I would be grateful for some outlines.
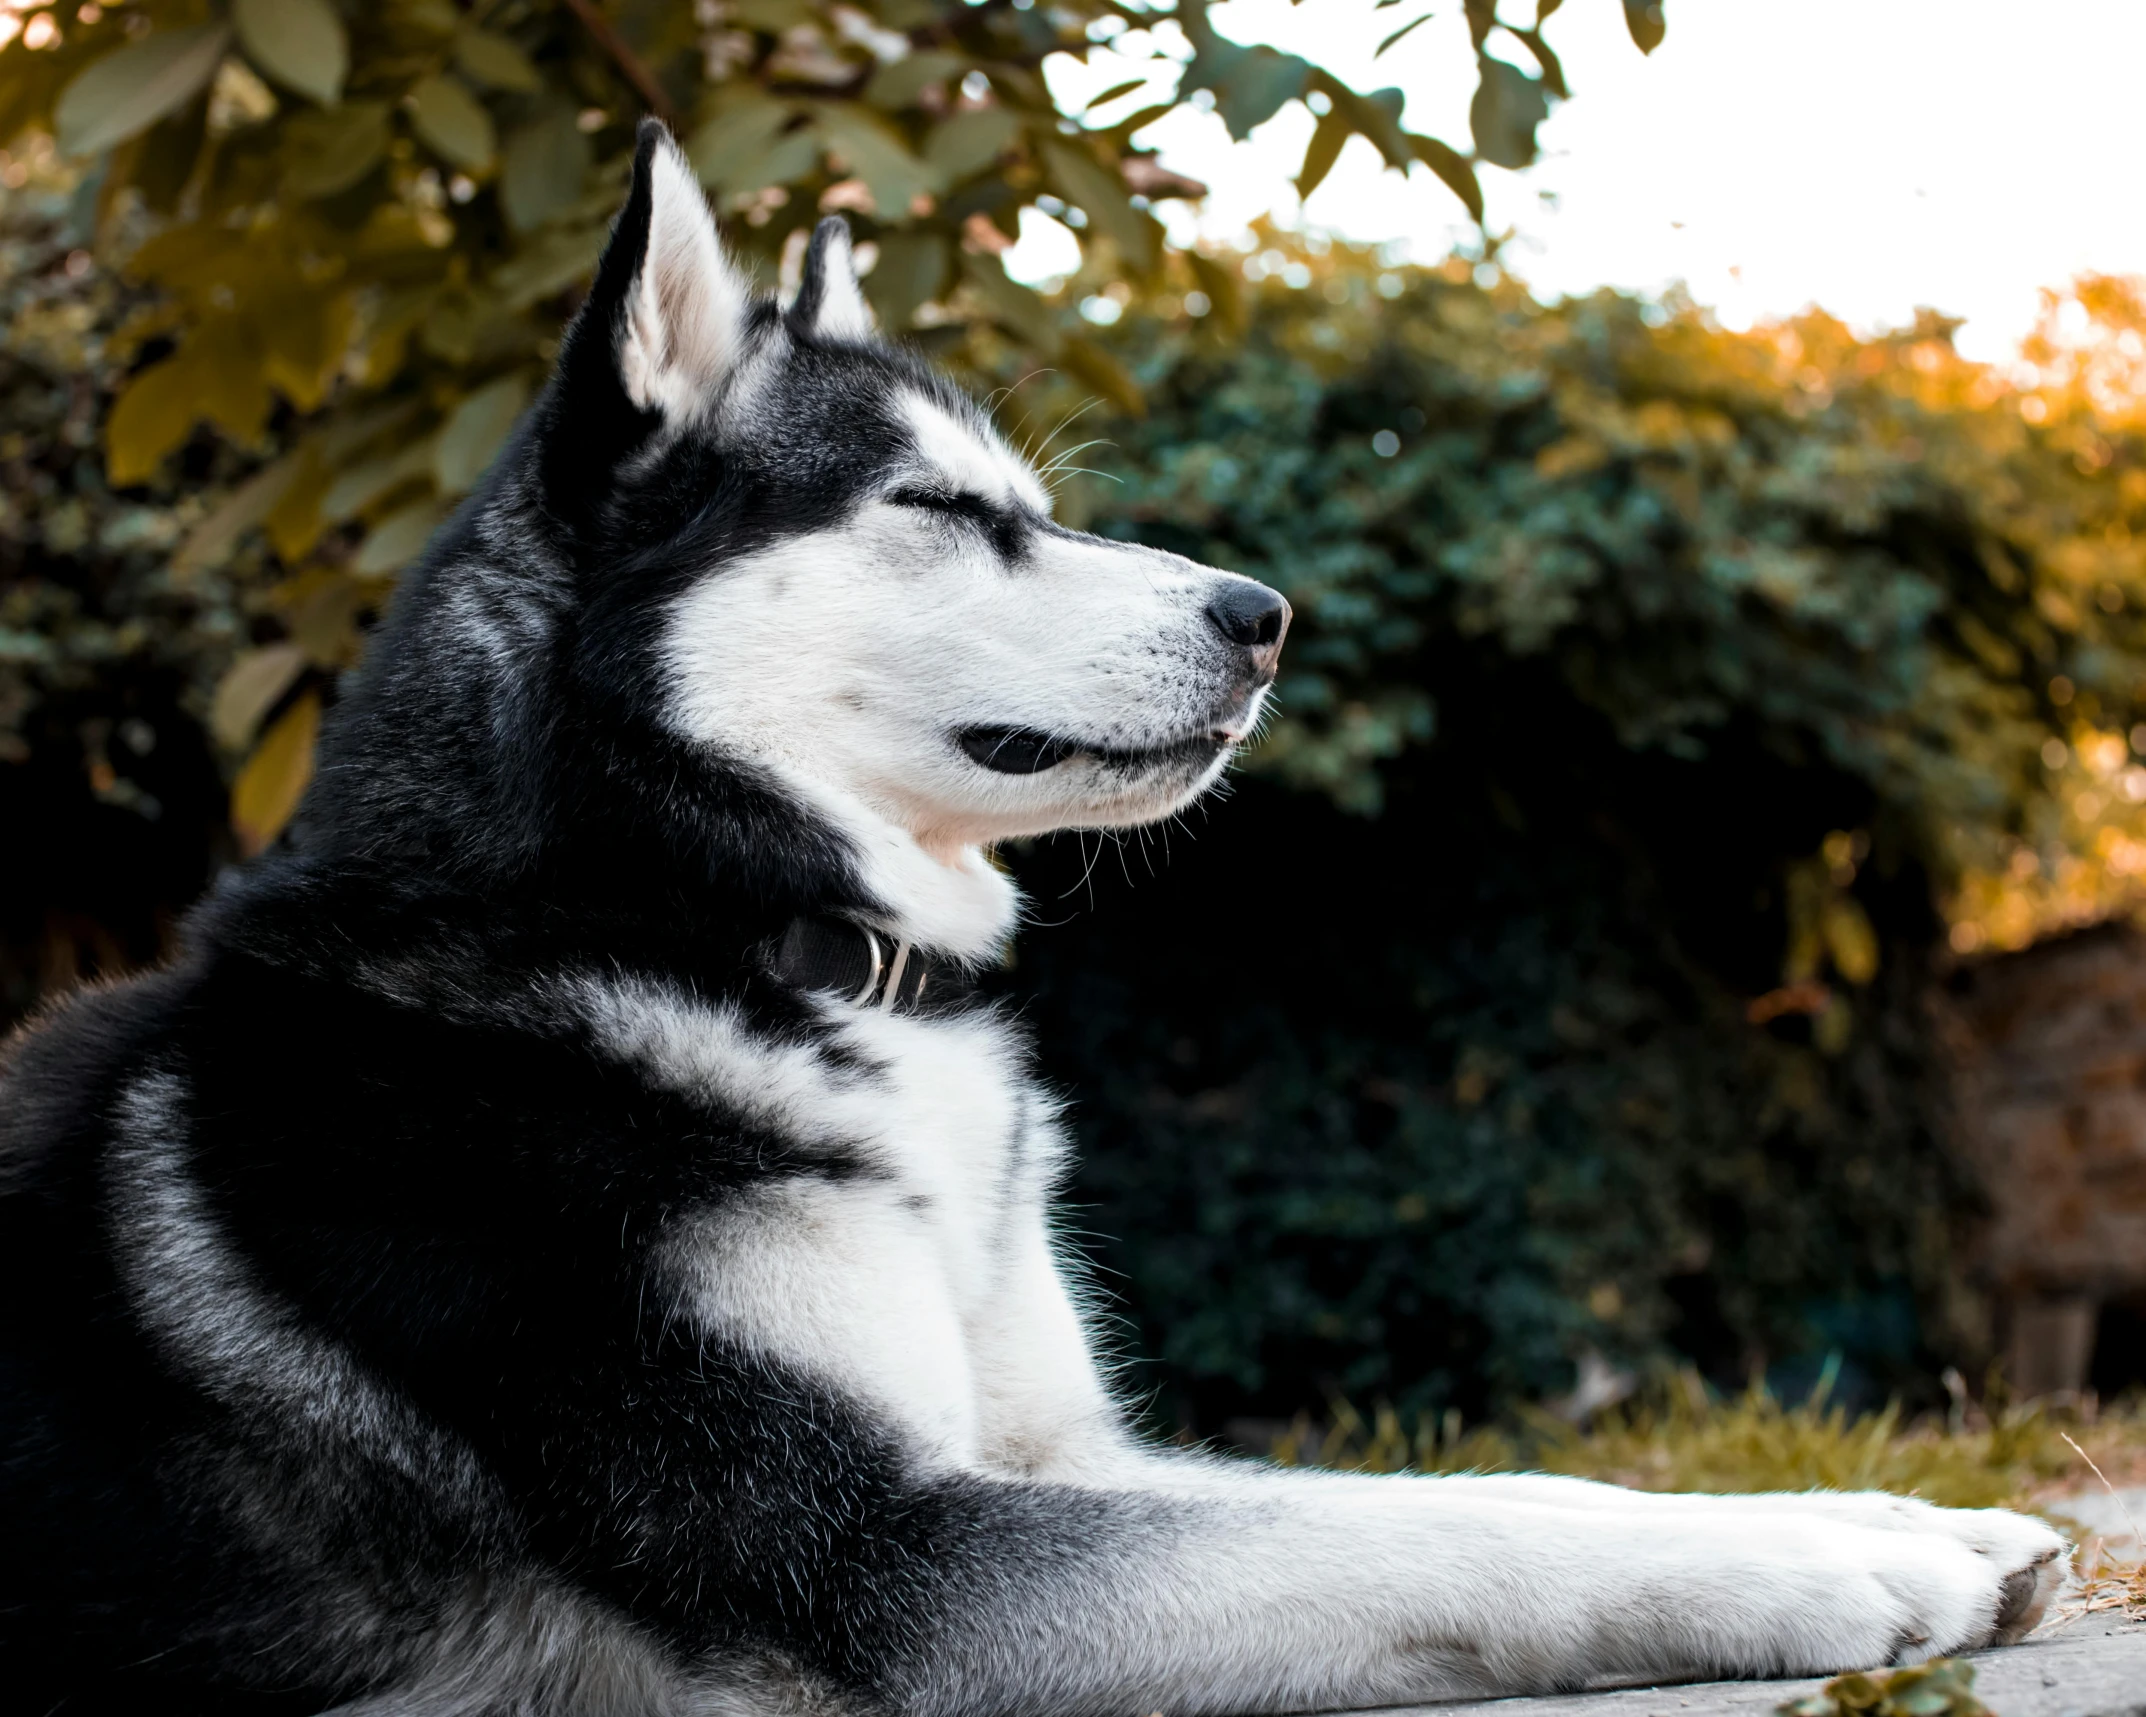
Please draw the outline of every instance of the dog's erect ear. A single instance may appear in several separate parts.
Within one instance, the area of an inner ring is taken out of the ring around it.
[[[722,253],[711,214],[690,165],[661,123],[651,119],[641,124],[629,196],[613,227],[588,297],[568,338],[560,368],[579,412],[599,408],[606,393],[638,418],[652,414],[674,421],[705,410],[738,360],[750,306],[750,288]]]
[[[669,424],[689,420],[709,408],[741,358],[752,307],[750,286],[723,255],[709,209],[689,165],[663,125],[650,118],[641,124],[630,193],[614,224],[589,293],[563,341],[555,383],[535,419],[544,489],[551,509],[572,525],[591,515],[620,464]]]
[[[724,257],[708,207],[690,165],[660,123],[647,120],[641,130],[631,193],[612,235],[599,270],[599,291],[613,274],[622,274],[615,325],[618,376],[633,404],[675,419],[703,408],[737,359],[749,302],[749,288]]]
[[[801,337],[822,340],[862,340],[873,333],[873,319],[858,282],[848,224],[839,216],[829,216],[818,224],[807,248],[798,293],[787,314],[791,329]]]

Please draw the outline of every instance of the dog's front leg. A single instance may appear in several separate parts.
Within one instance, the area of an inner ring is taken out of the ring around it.
[[[970,1494],[974,1534],[947,1562],[966,1571],[891,1692],[901,1706],[936,1717],[976,1711],[1096,1714],[1274,1712],[1387,1704],[1461,1694],[1571,1689],[1610,1676],[1758,1676],[1833,1672],[1977,1646],[1997,1635],[2018,1599],[2017,1576],[2053,1556],[2061,1541],[2031,1524],[2001,1556],[1946,1532],[1902,1531],[1785,1507],[1655,1507],[1670,1500],[1616,1493],[1579,1508],[1525,1499],[1507,1485],[1471,1491],[1469,1481],[1321,1478],[1223,1483],[1211,1469],[1191,1488],[1140,1493],[999,1482]]]

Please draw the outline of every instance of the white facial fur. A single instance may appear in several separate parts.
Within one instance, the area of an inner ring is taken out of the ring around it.
[[[1013,897],[979,849],[998,839],[1071,827],[1129,827],[1171,814],[1212,784],[1260,715],[1265,679],[1206,613],[1218,593],[1246,582],[1157,550],[1081,536],[1050,524],[1048,491],[980,413],[914,388],[895,399],[888,470],[861,488],[844,520],[713,567],[678,600],[668,622],[669,717],[680,734],[771,771],[842,827],[864,855],[869,882],[916,938],[952,952],[984,952],[1009,928]],[[654,377],[638,395],[680,421],[722,394],[749,306],[681,161],[656,176],[649,265],[622,337],[621,371]],[[850,342],[871,332],[845,234],[827,234],[811,338]],[[780,410],[780,331],[753,352],[754,381],[729,388],[716,432],[749,447],[756,417]],[[1049,737],[1065,754],[1027,774],[988,767],[973,752],[1007,758],[976,729]],[[980,520],[916,501],[919,494],[978,502],[1017,524],[1013,551]]]
[[[1249,727],[1263,692],[1247,692],[1203,611],[1222,575],[1152,550],[1038,531],[1018,564],[1007,566],[979,526],[875,497],[839,527],[787,539],[696,584],[676,609],[670,639],[676,719],[685,732],[856,794],[938,852],[1069,826],[1130,826],[1169,814],[1213,781],[1228,755],[1210,736]],[[885,485],[881,497],[917,483],[1035,507],[1043,500],[1033,475],[985,432],[918,398],[906,403],[919,443],[913,465]],[[983,767],[956,746],[954,735],[979,725],[1037,730],[1123,754],[1183,743],[1191,754],[1135,764],[1079,752],[1036,774],[1004,774]]]

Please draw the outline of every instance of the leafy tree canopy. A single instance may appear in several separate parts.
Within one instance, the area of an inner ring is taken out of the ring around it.
[[[210,519],[190,558],[202,565],[261,527],[285,576],[297,651],[245,664],[247,703],[266,715],[305,672],[347,665],[364,615],[486,464],[538,382],[622,194],[636,118],[651,111],[671,122],[745,253],[774,275],[823,210],[850,213],[881,322],[981,371],[1011,353],[1057,366],[1092,391],[1137,408],[1137,388],[1107,350],[1001,266],[1025,208],[1058,214],[1078,233],[1087,278],[1154,286],[1168,261],[1155,200],[1201,194],[1134,141],[1145,126],[1184,100],[1213,106],[1238,138],[1293,101],[1320,114],[1299,181],[1308,192],[1359,135],[1395,170],[1433,173],[1480,217],[1477,163],[1525,167],[1550,104],[1568,92],[1542,25],[1560,0],[1537,0],[1531,19],[1501,21],[1491,0],[1465,6],[1480,77],[1468,150],[1405,129],[1399,90],[1359,91],[1303,58],[1230,41],[1209,23],[1206,0],[1159,7],[1133,0],[303,0],[74,0],[16,11],[0,59],[0,141],[47,129],[65,156],[93,161],[99,251],[156,293],[113,337],[110,355],[134,367],[102,424],[110,484],[150,483],[204,423],[236,445],[282,453]],[[261,740],[239,792],[241,836],[253,846],[273,835],[303,787],[317,705],[302,696]],[[1057,111],[1042,70],[1051,55],[1110,56],[1129,76],[1090,105],[1121,114],[1107,123]],[[1184,260],[1225,314],[1236,290],[1233,271],[1198,255]],[[1626,3],[1632,35],[1644,50],[1661,38],[1661,8]],[[1125,99],[1152,86],[1157,99],[1123,114]]]

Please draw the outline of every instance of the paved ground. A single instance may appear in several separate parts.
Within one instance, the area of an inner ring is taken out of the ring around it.
[[[1996,1717],[2146,1717],[2146,1624],[2097,1617],[2042,1631],[2016,1647],[1976,1655],[1976,1694]],[[1737,1682],[1618,1690],[1570,1696],[1456,1703],[1420,1708],[1421,1717],[1460,1717],[1464,1713],[1492,1717],[1770,1717],[1777,1706],[1818,1690],[1821,1681]]]
[[[2051,1623],[2017,1647],[1975,1655],[1976,1694],[1996,1717],[2146,1717],[2146,1623],[2096,1617]],[[1380,1717],[1647,1717],[1771,1717],[1777,1706],[1818,1690],[1821,1680],[1756,1683],[1735,1682],[1611,1690],[1571,1696],[1459,1702],[1386,1713]],[[2126,1559],[2146,1556],[2146,1540],[2136,1535],[2146,1524],[2146,1486],[2113,1494],[2103,1491],[2047,1505],[2048,1509],[2105,1538],[2112,1553]]]
[[[2146,1542],[2138,1536],[2146,1527],[2146,1486],[2084,1494],[2048,1504],[2046,1511],[2073,1521],[2104,1538],[2112,1555],[2124,1559],[2146,1558]]]

